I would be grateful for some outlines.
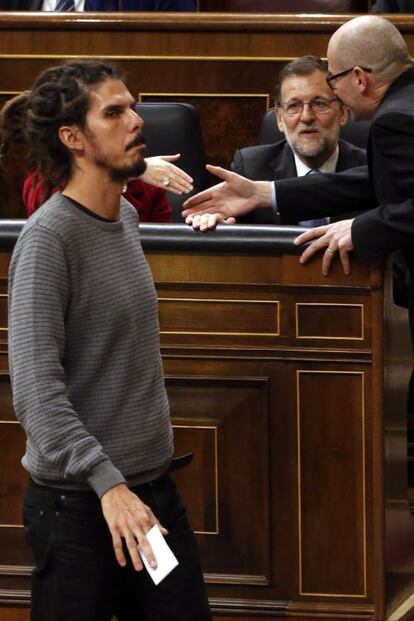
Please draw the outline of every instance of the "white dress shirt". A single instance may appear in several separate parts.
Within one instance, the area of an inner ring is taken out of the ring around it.
[[[44,0],[42,6],[42,11],[55,11],[57,0]],[[85,4],[85,0],[74,0],[75,11],[83,11],[84,9]]]

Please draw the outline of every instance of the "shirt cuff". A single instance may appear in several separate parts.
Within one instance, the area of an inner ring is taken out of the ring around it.
[[[276,188],[276,185],[273,181],[271,188],[272,200],[272,209],[275,216],[279,218],[280,214],[277,207]]]
[[[125,479],[121,472],[113,465],[111,461],[106,460],[97,464],[93,469],[87,480],[89,484],[99,497],[100,499],[106,491],[119,484],[126,483]]]

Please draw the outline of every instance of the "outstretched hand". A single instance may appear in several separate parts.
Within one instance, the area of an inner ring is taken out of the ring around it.
[[[350,275],[350,267],[349,252],[353,250],[351,230],[353,220],[349,219],[309,230],[297,237],[294,241],[295,245],[299,245],[314,240],[305,250],[300,257],[300,263],[305,264],[317,251],[325,249],[322,260],[322,275],[327,276],[329,272],[336,253],[338,252],[340,257],[344,273]]]
[[[155,557],[146,535],[153,526],[157,524],[163,535],[168,534],[166,529],[162,527],[148,506],[143,503],[137,495],[130,491],[125,484],[119,484],[108,490],[101,498],[101,504],[104,517],[108,525],[112,538],[115,555],[119,565],[126,566],[126,561],[123,544],[124,540],[135,569],[139,572],[143,567],[138,548],[144,552],[151,567],[155,569],[157,565]]]
[[[214,213],[226,220],[247,213],[260,206],[271,206],[271,182],[257,182],[249,180],[235,173],[217,166],[207,165],[207,170],[224,181],[189,198],[183,205],[182,217]]]
[[[193,179],[186,173],[172,163],[176,161],[181,157],[180,154],[172,155],[152,157],[145,158],[147,166],[146,170],[140,177],[140,179],[153,186],[165,189],[179,195],[193,191]]]

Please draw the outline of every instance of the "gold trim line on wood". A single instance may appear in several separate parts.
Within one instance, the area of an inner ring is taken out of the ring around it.
[[[361,599],[367,597],[367,547],[366,524],[366,484],[365,480],[366,464],[365,431],[365,373],[362,371],[333,371],[313,370],[297,369],[296,374],[296,390],[297,400],[296,404],[297,410],[296,414],[297,418],[297,468],[298,490],[298,534],[299,578],[299,596],[342,598],[346,597],[350,598]],[[301,449],[300,422],[300,374],[339,375],[357,375],[361,376],[361,414],[362,440],[362,528],[363,540],[362,544],[363,556],[363,574],[364,590],[362,594],[305,592],[302,588],[302,532],[301,509]]]
[[[17,528],[21,529],[25,527],[24,526],[19,524],[0,524],[0,529],[3,528]]]
[[[173,423],[172,425],[173,429],[204,429],[209,430],[214,432],[214,456],[215,464],[214,462],[215,478],[215,511],[216,531],[200,531],[194,530],[194,534],[205,535],[220,535],[219,517],[219,513],[218,509],[219,505],[219,492],[218,469],[218,441],[217,426],[211,425],[182,425]]]
[[[0,420],[0,425],[20,425],[20,422],[16,420]]]
[[[265,336],[280,336],[280,303],[279,301],[248,299],[227,299],[205,298],[171,298],[159,297],[157,302],[169,302],[184,303],[191,302],[220,303],[229,304],[233,303],[256,304],[271,304],[276,305],[276,324],[274,332],[265,332],[261,333],[257,332],[231,332],[203,331],[187,331],[183,330],[173,331],[160,330],[160,335],[204,335],[227,336],[246,336],[250,337]]]
[[[364,311],[365,309],[364,304],[334,303],[295,303],[296,336],[297,339],[339,340],[343,340],[362,341],[365,339],[364,330]],[[361,337],[333,336],[301,336],[299,333],[299,306],[314,306],[318,307],[322,306],[343,307],[360,307],[361,311]]]
[[[195,93],[191,93],[187,92],[183,93],[179,92],[140,92],[139,97],[139,103],[146,103],[140,99],[141,97],[156,96],[161,96],[192,97],[196,97],[205,98],[209,97],[226,98],[230,97],[245,98],[263,98],[269,101],[269,94],[263,93]],[[153,102],[147,102],[150,103],[155,103]]]
[[[156,55],[128,55],[78,54],[12,54],[0,54],[0,59],[11,60],[61,60],[77,58],[80,59],[87,59],[92,58],[96,59],[119,60],[123,60],[130,61],[134,60],[155,61],[188,61],[207,62],[211,61],[230,62],[289,62],[297,57],[279,57],[235,56],[178,56]]]

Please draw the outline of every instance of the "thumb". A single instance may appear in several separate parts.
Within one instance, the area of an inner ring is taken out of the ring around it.
[[[208,171],[221,179],[225,180],[225,181],[229,180],[234,173],[223,168],[218,166],[214,166],[207,163],[206,167]]]
[[[181,154],[179,153],[174,155],[170,155],[158,156],[165,161],[169,162],[173,162],[178,160],[179,158],[180,160]]]

